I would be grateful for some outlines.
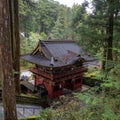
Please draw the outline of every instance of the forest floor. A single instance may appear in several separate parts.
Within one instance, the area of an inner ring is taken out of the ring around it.
[[[82,90],[77,90],[73,92],[73,91],[66,89],[64,91],[64,95],[62,95],[55,99],[50,102],[50,107],[46,108],[49,109],[56,110],[60,110],[60,112],[63,111],[68,111],[68,109],[75,110],[75,111],[79,110],[80,107],[84,107],[84,103],[80,101],[76,96],[75,98],[75,93],[79,93],[84,92],[90,89],[90,87],[85,85],[83,85]],[[39,108],[38,106],[26,105],[19,105],[18,103],[17,108],[18,119],[19,118],[24,118],[24,117],[36,115],[36,116],[39,115],[39,114],[42,109],[39,105]],[[1,102],[0,105],[0,120],[3,120],[4,117],[3,112],[3,107]]]
[[[50,106],[43,111],[40,115],[41,117],[45,118],[45,120],[47,119],[52,120],[64,120],[62,119],[68,120],[72,118],[69,118],[74,116],[74,113],[76,113],[80,111],[80,109],[84,108],[86,105],[84,101],[82,101],[76,97],[76,93],[83,93],[83,94],[87,92],[88,90],[89,92],[90,87],[85,85],[83,85],[82,90],[83,91],[79,90],[73,91],[66,89],[64,90],[64,94],[60,96],[59,97],[54,99],[50,101]]]
[[[79,107],[84,105],[84,103],[80,101],[76,96],[75,98],[75,93],[82,93],[87,91],[92,87],[86,86],[88,85],[83,85],[82,88],[82,90],[80,89],[77,90],[73,92],[74,91],[68,90],[65,89],[64,95],[62,95],[52,101],[50,105],[50,108],[56,109],[61,107],[61,108],[66,106],[70,106],[73,107],[73,105],[76,109],[79,105]]]

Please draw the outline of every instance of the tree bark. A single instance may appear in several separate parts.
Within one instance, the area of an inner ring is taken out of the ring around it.
[[[1,88],[2,80],[2,65],[0,61],[0,86]],[[0,50],[0,57],[2,55],[1,52],[1,47]],[[1,58],[0,60],[1,62]]]
[[[11,0],[10,3],[10,14],[11,14],[10,18],[11,26],[11,30],[13,34],[11,35],[12,41],[11,40],[12,49],[12,53],[13,65],[14,75],[15,87],[16,93],[18,93],[19,95],[20,91],[20,43],[19,28],[19,15],[18,4],[18,0]]]
[[[2,67],[2,96],[3,100],[4,114],[4,120],[17,120],[16,103],[15,90],[13,74],[12,59],[11,42],[12,38],[11,37],[12,31],[11,33],[10,16],[10,4],[9,0],[0,0],[0,47],[1,53],[0,60]]]
[[[114,22],[114,11],[115,11],[113,6],[114,2],[115,1],[110,0],[106,1],[108,2],[108,21],[106,29],[106,36],[104,50],[104,56],[103,54],[104,59],[103,62],[103,66],[102,67],[104,71],[105,69],[107,73],[112,67],[112,65],[110,65],[110,62],[113,61],[113,49],[112,51],[113,47],[113,32],[114,28],[113,30]]]
[[[114,15],[112,11],[109,16],[108,23],[109,21],[107,31],[108,37],[107,41],[108,45],[107,58],[107,60],[113,60],[113,55],[112,51],[113,45],[113,29]]]
[[[14,54],[13,65],[13,69],[15,70],[16,74],[14,74],[15,83],[15,87],[16,93],[20,93],[20,42],[19,27],[19,13],[18,4],[18,0],[14,0],[14,35],[15,35],[14,39],[15,37],[14,42],[14,52],[15,56]]]

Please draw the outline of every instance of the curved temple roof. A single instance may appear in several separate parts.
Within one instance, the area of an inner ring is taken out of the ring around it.
[[[64,66],[71,64],[74,64],[76,61],[81,60],[83,61],[85,56],[85,60],[87,57],[88,56],[83,55],[84,53],[82,49],[73,41],[39,41],[38,45],[37,46],[34,51],[30,54],[26,55],[22,55],[21,58],[32,63],[39,65],[50,67],[51,65],[55,67],[59,67]]]

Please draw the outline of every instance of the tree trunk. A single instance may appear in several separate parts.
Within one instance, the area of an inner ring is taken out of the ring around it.
[[[2,67],[2,96],[3,100],[4,114],[4,120],[17,120],[16,105],[15,89],[13,75],[12,60],[11,43],[12,38],[11,37],[12,31],[11,33],[10,16],[10,11],[9,13],[10,7],[9,0],[0,0],[0,45],[1,53],[0,60]]]
[[[110,61],[114,60],[113,59],[113,50],[112,52],[113,44],[113,24],[114,18],[112,13],[110,13],[109,20],[108,19],[109,24],[108,22],[108,27],[106,29],[106,35],[107,37],[104,42],[105,44],[104,45],[103,58],[102,65],[102,69],[106,71],[107,73],[112,67],[112,65],[110,65]]]
[[[20,42],[19,27],[19,13],[18,4],[18,0],[14,0],[14,36],[15,34],[14,41],[14,55],[13,64],[13,68],[16,73],[14,74],[15,86],[16,93],[20,93]]]
[[[10,12],[11,16],[10,17],[11,25],[11,29],[13,34],[11,35],[12,41],[11,40],[12,49],[12,53],[13,65],[14,75],[15,87],[16,93],[20,93],[20,73],[19,75],[20,71],[20,43],[19,28],[19,17],[18,4],[18,0],[14,0],[10,1]]]
[[[113,60],[113,55],[112,51],[113,45],[113,28],[114,16],[113,11],[111,14],[110,12],[108,23],[109,21],[107,30],[108,34],[107,32],[108,36],[107,43],[108,43],[108,47],[107,56],[107,60]]]
[[[106,68],[106,54],[107,52],[105,46],[104,48],[103,55],[102,66],[102,70],[105,70]]]
[[[2,69],[1,58],[0,60],[0,88],[2,84]],[[1,49],[0,47],[0,56],[2,56]]]
[[[113,32],[114,18],[114,6],[113,8],[114,1],[110,0],[106,1],[108,2],[108,22],[106,30],[106,37],[105,41],[106,45],[104,47],[104,54],[103,67],[103,71],[104,69],[107,73],[113,66],[111,64],[112,62],[110,61],[113,61],[113,49],[112,51],[113,47]]]

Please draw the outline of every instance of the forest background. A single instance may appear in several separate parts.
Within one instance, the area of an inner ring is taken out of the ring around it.
[[[39,40],[56,40],[54,39],[63,40],[61,39],[68,40],[74,40],[87,52],[98,58],[102,63],[102,68],[97,76],[98,78],[104,82],[100,86],[102,89],[102,96],[98,100],[94,93],[94,99],[91,100],[90,96],[85,100],[86,96],[77,95],[81,99],[84,99],[89,105],[87,111],[82,111],[82,117],[85,117],[85,114],[88,113],[87,119],[94,119],[98,118],[108,120],[106,119],[114,120],[119,119],[120,103],[119,104],[120,94],[120,79],[119,81],[120,73],[120,32],[119,34],[120,29],[119,24],[120,26],[120,0],[92,0],[90,3],[86,1],[81,5],[75,4],[71,8],[64,5],[60,5],[59,3],[52,0],[40,0],[36,1],[32,0],[19,0],[19,8],[20,30],[20,46],[21,54],[25,54],[31,52],[37,44]],[[92,11],[93,12],[89,13],[85,10],[89,7],[92,7]],[[25,67],[26,62],[21,61],[21,66]],[[81,111],[79,114],[80,115]]]
[[[120,25],[120,0],[92,0],[91,2],[85,1],[80,5],[75,3],[72,7],[68,7],[52,0],[40,0],[37,2],[29,1],[24,1],[20,0],[20,30],[24,33],[25,37],[21,36],[22,37],[21,42],[21,54],[31,51],[37,43],[38,39],[43,40],[57,39],[60,40],[62,39],[67,40],[74,40],[88,53],[94,56],[100,60],[102,64],[102,69],[95,75],[97,79],[104,81],[100,86],[102,90],[102,94],[100,98],[94,93],[91,99],[90,95],[91,97],[91,92],[86,95],[77,95],[79,99],[87,102],[88,106],[82,111],[76,112],[73,110],[72,112],[75,114],[68,114],[65,118],[64,113],[64,109],[63,111],[59,109],[54,111],[55,113],[59,112],[60,113],[57,118],[48,113],[52,112],[48,110],[47,113],[48,118],[50,117],[51,120],[56,119],[80,119],[97,119],[98,117],[105,120],[109,119],[110,120],[114,120],[119,119],[120,102],[119,103],[120,97],[120,81],[119,79],[120,75],[119,70],[120,72],[120,32],[119,34],[120,29],[119,25]],[[89,8],[92,12],[89,13],[87,10]],[[94,92],[99,89],[95,87]]]

